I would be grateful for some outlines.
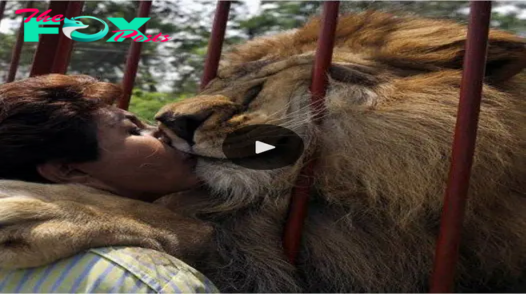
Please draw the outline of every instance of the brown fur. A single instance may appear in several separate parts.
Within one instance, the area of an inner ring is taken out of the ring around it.
[[[197,267],[224,291],[269,292],[305,291],[310,292],[425,292],[431,267],[447,173],[458,99],[466,28],[460,25],[445,21],[411,18],[397,18],[385,13],[368,12],[340,18],[338,29],[329,89],[326,99],[327,112],[320,127],[312,123],[308,89],[320,20],[314,20],[297,31],[256,39],[237,47],[224,57],[218,76],[198,97],[163,107],[159,115],[166,124],[161,126],[171,138],[175,147],[201,156],[196,170],[212,190],[211,195],[193,198],[191,203],[177,202],[171,209],[195,212],[198,217],[214,224],[214,256]],[[501,31],[492,31],[475,158],[463,233],[456,291],[503,291],[520,279],[526,264],[526,126],[525,76],[517,73],[526,65],[525,41]],[[296,180],[301,164],[270,171],[247,170],[222,159],[221,143],[228,132],[243,126],[259,123],[277,124],[292,129],[304,138],[307,155],[317,149],[320,155],[298,264],[296,268],[287,262],[281,246],[282,229],[285,221],[291,188]],[[196,131],[192,149],[166,127],[170,119],[182,115],[209,117]],[[242,102],[250,88],[263,83],[263,89],[243,112]]]
[[[93,247],[117,245],[139,246],[165,252],[175,256],[184,256],[186,261],[191,264],[206,257],[212,229],[209,225],[197,220],[177,215],[163,207],[120,197],[94,189],[78,185],[60,185],[36,184],[18,181],[1,180],[0,185],[0,268],[24,268],[44,265]],[[172,197],[174,204],[176,198]]]

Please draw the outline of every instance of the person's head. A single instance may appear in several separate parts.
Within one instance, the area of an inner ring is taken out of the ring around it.
[[[106,190],[126,197],[146,199],[189,188],[198,182],[193,173],[193,162],[187,156],[165,144],[155,136],[153,129],[145,125],[130,113],[110,105],[123,94],[119,86],[82,75],[58,75],[54,74],[35,77],[0,85],[0,179],[13,179],[26,181],[50,183],[78,183]]]

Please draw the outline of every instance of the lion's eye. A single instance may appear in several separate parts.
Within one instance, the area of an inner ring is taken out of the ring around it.
[[[263,87],[263,84],[259,84],[255,86],[254,86],[247,90],[247,91],[244,96],[242,104],[243,106],[248,107],[248,106],[258,95],[261,91]]]
[[[377,73],[374,69],[363,66],[357,65],[346,65],[332,64],[329,69],[329,74],[331,78],[337,81],[350,84],[357,84],[365,86],[374,86],[378,84],[379,80],[376,75]]]

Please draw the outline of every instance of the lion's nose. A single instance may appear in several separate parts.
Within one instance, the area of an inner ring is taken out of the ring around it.
[[[194,135],[196,130],[207,120],[211,113],[204,115],[179,115],[169,112],[167,112],[156,118],[160,122],[168,128],[173,132],[179,137],[187,141],[190,146],[192,146],[195,144],[194,139]]]

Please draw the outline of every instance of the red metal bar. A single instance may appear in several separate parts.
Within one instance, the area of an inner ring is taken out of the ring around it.
[[[311,108],[314,115],[315,122],[319,123],[325,109],[324,102],[324,98],[328,83],[327,71],[331,63],[338,17],[339,1],[326,1],[323,10],[322,24],[318,41],[311,83]],[[285,252],[290,262],[294,264],[300,248],[302,231],[307,212],[310,189],[313,184],[315,160],[311,157],[301,172],[295,187],[292,192],[291,201],[289,208],[288,220],[285,226],[283,244]]]
[[[216,77],[220,58],[222,50],[222,46],[224,39],[229,12],[231,1],[218,1],[217,3],[212,31],[210,40],[208,44],[207,55],[204,68],[204,72],[201,81],[200,90],[204,89],[209,82]]]
[[[34,76],[46,74],[52,72],[52,70],[56,54],[59,49],[60,39],[61,37],[65,38],[64,34],[58,33],[60,34],[45,34],[41,36],[34,57],[30,74],[30,76]],[[67,11],[69,5],[69,1],[50,1],[48,8],[52,10],[53,15],[65,15]]]
[[[10,65],[6,79],[6,82],[10,82],[14,81],[18,67],[22,49],[24,41],[24,16],[22,16],[18,32],[17,33],[17,37],[15,45],[12,52]],[[32,8],[33,4],[33,1],[28,1],[26,8]]]
[[[128,52],[123,80],[123,90],[124,94],[118,102],[118,107],[122,109],[128,109],[136,76],[137,74],[141,51],[142,49],[142,42],[131,41],[130,48]],[[150,13],[151,9],[152,1],[144,1],[144,0],[140,2],[139,7],[138,17],[148,17]],[[145,35],[147,24],[145,24],[138,30]]]
[[[67,70],[70,61],[71,53],[73,48],[74,42],[61,33],[60,35],[57,48],[57,50],[55,53],[53,62],[51,70],[52,73],[56,73],[65,74]],[[69,1],[65,17],[70,18],[80,15],[85,1]]]
[[[459,104],[457,119],[452,150],[452,157],[441,220],[441,225],[437,245],[430,291],[434,293],[452,292],[455,278],[455,269],[459,254],[460,239],[468,191],[476,139],[487,52],[488,37],[491,12],[491,1],[472,1],[467,37]]]
[[[4,1],[0,1],[0,23],[3,18],[3,14],[4,16],[5,9],[7,2],[6,0],[2,0]]]

